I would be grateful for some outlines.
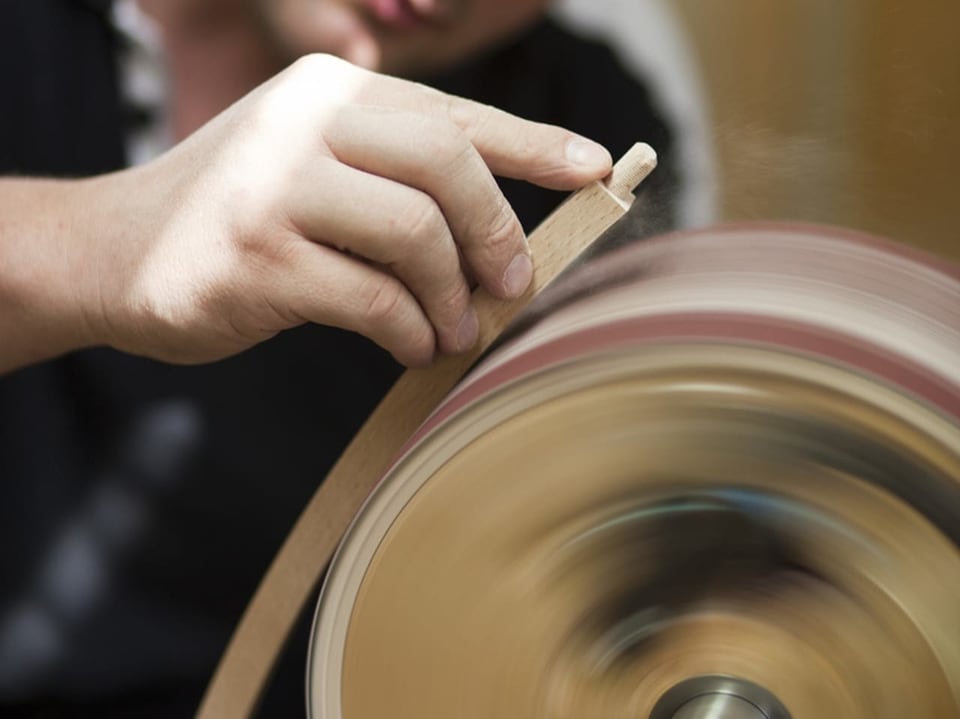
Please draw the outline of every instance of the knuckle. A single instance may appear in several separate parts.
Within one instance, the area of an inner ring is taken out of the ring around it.
[[[451,96],[446,96],[445,101],[445,113],[450,122],[470,137],[477,137],[488,126],[494,113],[493,108],[488,105]]]
[[[483,235],[483,248],[488,252],[498,256],[511,256],[521,249],[522,241],[522,231],[515,214],[505,199],[500,197],[496,208],[493,212]]]
[[[300,57],[291,64],[290,69],[291,74],[298,76],[305,75],[311,78],[319,77],[325,80],[329,78],[330,73],[342,71],[349,66],[344,60],[331,54],[321,53],[310,53]]]
[[[403,316],[407,292],[404,286],[396,279],[385,275],[375,275],[364,281],[359,292],[361,300],[361,308],[364,325],[369,329],[374,330],[395,324]]]
[[[348,102],[351,75],[362,71],[339,58],[328,54],[315,53],[300,57],[281,73],[262,85],[254,94],[257,99],[253,116],[260,124],[287,127],[295,126],[304,118],[314,118],[320,108],[327,110]]]
[[[468,135],[455,125],[444,120],[429,118],[417,118],[417,122],[423,127],[422,135],[429,138],[429,155],[423,157],[422,172],[435,183],[447,186],[454,186],[464,183],[476,183],[480,188],[480,182],[487,180],[493,184],[493,180],[480,154]]]
[[[465,282],[461,278],[463,277],[458,274],[457,281],[449,285],[437,293],[436,299],[438,307],[442,308],[444,315],[450,317],[454,323],[459,321],[469,302],[470,296],[469,290]]]
[[[396,235],[399,240],[398,249],[404,254],[418,249],[425,245],[431,245],[446,234],[446,224],[443,214],[436,202],[427,195],[417,194],[404,207],[397,217],[396,224]]]
[[[473,162],[479,159],[479,155],[465,133],[455,126],[444,122],[434,122],[430,128],[432,163],[448,169],[448,174],[457,175],[471,166]]]
[[[493,185],[493,179],[487,175],[474,172],[476,167],[483,164],[479,155],[471,143],[464,141],[456,144],[452,143],[443,161],[438,163],[445,181],[450,184],[457,184],[467,182],[474,183],[474,186],[482,190],[482,183],[487,180]]]

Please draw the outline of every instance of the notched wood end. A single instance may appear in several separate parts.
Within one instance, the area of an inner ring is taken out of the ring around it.
[[[657,156],[652,147],[645,143],[635,143],[614,166],[610,176],[602,182],[606,188],[615,198],[629,206],[634,200],[633,191],[654,169],[657,164]]]

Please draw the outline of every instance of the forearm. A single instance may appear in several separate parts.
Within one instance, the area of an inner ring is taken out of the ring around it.
[[[89,289],[83,249],[98,230],[97,209],[93,199],[96,180],[51,180],[0,178],[0,374],[80,348],[97,344],[97,334],[90,320],[88,302]]]

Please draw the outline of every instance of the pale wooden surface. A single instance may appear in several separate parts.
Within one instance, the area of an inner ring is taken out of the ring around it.
[[[527,303],[576,258],[588,246],[627,211],[633,199],[631,190],[655,168],[656,155],[648,145],[637,144],[617,163],[611,176],[604,182],[595,182],[573,195],[529,236],[536,273],[531,287],[523,297],[510,302],[499,301],[481,289],[473,297],[480,324],[480,339],[471,354],[443,358],[427,370],[409,370],[401,377],[367,421],[311,499],[268,570],[240,622],[220,662],[197,714],[200,719],[247,717],[253,713],[293,625],[312,594],[349,523],[408,438]]]

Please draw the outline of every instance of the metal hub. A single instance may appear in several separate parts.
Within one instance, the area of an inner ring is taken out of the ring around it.
[[[763,688],[751,682],[738,678],[719,675],[693,677],[676,685],[664,694],[653,709],[649,719],[791,719],[790,714],[775,696]]]

